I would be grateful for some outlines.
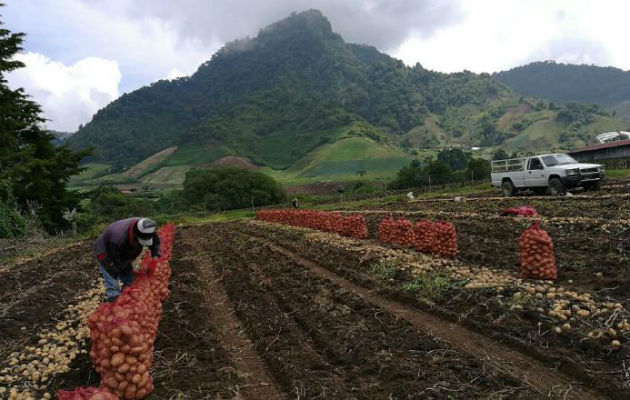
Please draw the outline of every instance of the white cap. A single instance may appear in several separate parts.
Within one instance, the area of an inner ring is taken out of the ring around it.
[[[146,235],[151,235],[155,233],[156,229],[156,224],[153,220],[146,218],[140,218],[137,223],[137,228],[140,233]],[[141,245],[147,247],[153,245],[153,238],[151,237],[144,239],[138,236],[138,240]]]

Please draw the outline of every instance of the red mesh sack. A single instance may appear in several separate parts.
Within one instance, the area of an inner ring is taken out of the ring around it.
[[[102,315],[103,319],[97,320],[91,318],[88,322],[91,331],[92,343],[90,354],[93,364],[101,376],[101,387],[115,393],[123,399],[141,399],[153,390],[151,378],[148,371],[153,361],[153,346],[154,334],[144,327],[142,322],[134,319],[134,310],[127,304],[123,306],[114,303],[108,314]]]
[[[413,246],[415,250],[420,252],[427,253],[432,252],[436,235],[436,227],[434,222],[425,219],[417,221],[414,227],[414,239]]]
[[[441,221],[435,224],[436,232],[432,250],[435,255],[446,258],[452,258],[456,257],[458,248],[457,245],[457,237],[455,227],[451,222]]]
[[[379,225],[379,239],[381,242],[390,243],[394,240],[396,233],[396,222],[391,218],[384,218]]]
[[[95,369],[101,376],[101,388],[114,393],[122,399],[142,399],[153,391],[153,383],[149,371],[153,361],[154,342],[162,312],[162,301],[168,294],[168,281],[171,273],[169,265],[172,247],[174,225],[170,224],[160,229],[161,247],[162,255],[159,260],[153,260],[148,254],[142,259],[140,272],[136,276],[132,285],[126,288],[114,303],[102,304],[88,319],[92,344],[90,356]]]
[[[340,213],[336,212],[331,212],[307,210],[284,210],[261,210],[256,212],[256,218],[264,221],[285,224],[336,233],[345,236],[360,238],[366,238],[368,235],[367,227],[364,217],[360,215],[354,215],[344,216]]]
[[[501,215],[506,216],[506,215],[523,216],[533,217],[538,215],[538,213],[536,209],[531,206],[520,206],[522,207],[511,208],[507,208],[501,211]]]
[[[404,247],[412,247],[414,240],[414,234],[413,227],[411,221],[402,219],[397,219],[396,224],[395,234],[392,242]]]
[[[555,280],[557,277],[557,271],[552,241],[547,232],[539,228],[539,220],[522,233],[519,240],[521,270],[521,277],[534,279]]]
[[[71,391],[61,390],[57,392],[57,396],[58,400],[119,400],[119,397],[105,389],[98,388],[92,387],[86,387],[82,388],[78,388]]]

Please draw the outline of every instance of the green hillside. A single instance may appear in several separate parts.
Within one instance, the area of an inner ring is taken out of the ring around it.
[[[307,156],[283,175],[298,178],[314,178],[318,177],[327,178],[355,178],[359,175],[376,177],[395,173],[403,166],[408,164],[412,158],[396,146],[377,143],[371,139],[363,137],[346,137],[332,144],[325,145]]]
[[[96,147],[91,161],[108,162],[119,172],[170,146],[225,148],[231,153],[247,157],[257,164],[284,170],[323,144],[334,142],[338,131],[350,125],[362,126],[360,135],[386,138],[395,143],[411,129],[424,123],[425,116],[442,113],[449,107],[458,107],[468,104],[484,105],[488,100],[509,92],[489,76],[469,73],[445,74],[429,71],[418,65],[412,68],[370,46],[347,44],[332,29],[328,20],[317,11],[311,10],[290,17],[264,29],[254,38],[236,41],[228,44],[200,66],[192,76],[171,81],[161,81],[122,96],[94,115],[93,119],[68,140],[74,148]]]
[[[493,77],[523,95],[545,99],[563,104],[571,102],[590,103],[598,104],[607,108],[613,107],[630,100],[630,71],[625,71],[612,67],[602,67],[591,65],[575,65],[558,63],[550,61],[532,63],[505,71],[493,74]]]
[[[574,103],[561,104],[522,95],[508,88],[489,75],[466,72],[447,74],[426,70],[420,64],[410,67],[370,46],[345,43],[319,11],[309,10],[289,17],[264,29],[255,37],[228,43],[190,77],[169,81],[160,81],[122,96],[94,115],[93,119],[67,141],[74,148],[95,147],[90,163],[109,166],[110,175],[83,178],[82,184],[134,182],[149,185],[179,185],[190,168],[207,168],[209,163],[226,156],[245,157],[268,173],[284,181],[349,179],[364,170],[364,175],[385,179],[410,160],[452,146],[464,148],[483,147],[486,154],[499,147],[521,152],[560,150],[579,147],[603,131],[628,128],[626,124],[601,107]]]

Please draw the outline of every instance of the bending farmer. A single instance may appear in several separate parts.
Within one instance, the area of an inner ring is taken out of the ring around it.
[[[122,283],[123,288],[133,283],[133,271],[132,262],[142,253],[143,247],[149,247],[153,258],[160,258],[160,244],[159,237],[156,232],[156,224],[153,220],[146,218],[130,218],[115,222],[108,226],[96,240],[96,251],[99,268],[105,283],[105,301],[109,302],[113,301],[121,294],[119,279]]]

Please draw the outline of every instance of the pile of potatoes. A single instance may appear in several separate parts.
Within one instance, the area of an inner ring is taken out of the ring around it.
[[[455,227],[451,222],[441,221],[435,224],[435,237],[432,248],[432,252],[439,257],[448,258],[454,258],[457,254],[458,249],[457,244],[457,237]]]
[[[519,239],[521,274],[522,278],[553,280],[557,279],[557,272],[553,244],[551,239],[545,230],[540,229],[538,221],[522,233]]]
[[[124,290],[114,303],[103,304],[88,318],[88,324],[92,346],[89,354],[95,369],[101,376],[101,390],[85,397],[86,390],[97,390],[93,388],[80,388],[65,394],[80,399],[100,400],[117,399],[143,399],[154,390],[152,378],[149,373],[153,360],[154,343],[162,313],[162,302],[169,293],[168,284],[171,273],[169,263],[172,247],[174,225],[170,224],[160,230],[162,256],[158,261],[154,260],[147,254],[141,263],[141,268],[132,285]]]
[[[431,253],[432,251],[437,232],[436,229],[436,224],[429,220],[423,219],[417,221],[414,227],[414,234],[415,236],[413,245],[415,250],[419,252],[427,253]]]

